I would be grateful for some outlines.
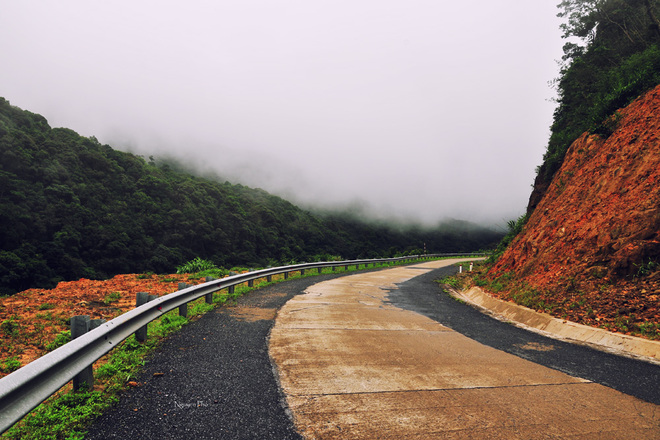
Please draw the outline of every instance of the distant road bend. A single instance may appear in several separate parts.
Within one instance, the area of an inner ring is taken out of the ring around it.
[[[89,439],[126,438],[329,439],[540,438],[660,438],[660,367],[545,338],[495,320],[444,295],[433,281],[456,271],[453,260],[441,260],[344,276],[326,275],[272,285],[240,299],[234,307],[219,308],[170,338],[148,363],[139,381],[143,385],[129,391],[116,408],[100,418],[88,435]]]

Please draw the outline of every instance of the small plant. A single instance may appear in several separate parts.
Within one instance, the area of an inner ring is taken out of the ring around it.
[[[240,273],[244,273],[250,271],[250,269],[246,267],[241,267],[235,266],[237,267],[232,267],[229,272],[233,272],[237,274]],[[296,263],[291,263],[294,264]]]
[[[12,318],[5,320],[0,325],[0,329],[3,333],[5,337],[14,337],[18,335],[18,325]]]
[[[595,123],[592,129],[591,128],[591,133],[599,135],[601,138],[606,139],[610,137],[618,127],[622,119],[622,114],[617,110],[613,115],[606,118],[599,123]],[[594,119],[600,117],[600,115],[594,117]]]
[[[218,279],[223,278],[229,275],[229,271],[223,268],[214,268],[200,271],[194,274],[196,275],[190,277],[190,279],[199,279],[209,277],[217,278]]]
[[[103,302],[106,306],[121,299],[121,293],[119,292],[111,292],[104,297]]]
[[[447,285],[457,290],[461,290],[462,288],[462,280],[456,277],[450,276],[438,280],[438,283]]]
[[[655,323],[651,322],[646,322],[638,325],[639,331],[642,335],[647,337],[650,339],[660,339],[660,324]]]
[[[152,272],[145,272],[147,273],[137,275],[136,278],[139,279],[149,279],[155,274]]]
[[[171,283],[178,282],[178,280],[177,278],[159,277],[159,282],[166,283]]]
[[[520,232],[521,234],[523,228],[527,222],[528,218],[528,213],[520,217],[516,220],[509,220],[507,223],[507,233],[502,239],[493,253],[489,257],[487,260],[488,263],[495,263],[500,257],[515,238]]]
[[[475,276],[474,282],[476,286],[481,287],[487,286],[489,284],[488,281],[481,278],[477,276],[476,278]]]
[[[21,364],[17,357],[10,357],[6,359],[5,358],[4,362],[0,365],[0,372],[5,373],[10,373],[17,370],[21,367]]]
[[[55,304],[48,303],[44,303],[40,305],[39,304],[38,310],[42,310],[40,311],[46,310],[50,310],[55,308],[56,307]]]
[[[63,330],[56,336],[54,341],[46,345],[46,350],[50,352],[68,343],[71,339],[69,330]]]
[[[555,306],[550,304],[546,304],[544,300],[538,298],[538,292],[533,289],[526,289],[517,292],[513,294],[513,298],[516,303],[532,309],[548,311],[553,309]]]
[[[643,263],[639,265],[635,264],[634,265],[637,269],[636,277],[643,277],[648,275],[654,271],[660,266],[658,262],[651,260],[650,259],[647,263]]]
[[[177,274],[191,273],[195,273],[206,270],[212,269],[216,269],[217,267],[212,261],[206,260],[196,257],[196,258],[182,265],[177,267]]]
[[[45,347],[45,342],[47,335],[45,331],[45,325],[41,322],[34,322],[33,327],[33,331],[27,334],[28,338],[33,341],[33,343],[37,348],[44,349]]]

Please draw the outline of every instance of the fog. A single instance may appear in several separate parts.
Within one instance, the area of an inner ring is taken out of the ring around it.
[[[215,172],[228,181],[262,188],[306,207],[356,207],[377,218],[415,219],[431,224],[448,217],[498,225],[523,213],[547,143],[554,106],[554,90],[547,84],[558,75],[557,61],[562,55],[556,0],[518,0],[455,2],[436,0],[341,0],[131,1],[65,0],[56,2],[23,0],[4,3],[0,17],[0,94],[16,106],[44,115],[53,127],[66,127],[122,150],[146,156],[172,155],[205,172]]]

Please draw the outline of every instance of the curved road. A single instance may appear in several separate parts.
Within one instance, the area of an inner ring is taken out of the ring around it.
[[[310,438],[613,438],[660,438],[659,367],[547,339],[490,318],[443,295],[434,280],[456,270],[446,260],[344,276],[327,275],[273,285],[240,299],[236,307],[222,307],[171,337],[147,364],[139,386],[129,391],[116,408],[100,418],[86,438],[188,438],[277,439]],[[599,383],[625,391],[627,395]]]

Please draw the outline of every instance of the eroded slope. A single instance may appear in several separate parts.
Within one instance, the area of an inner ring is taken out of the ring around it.
[[[607,139],[586,133],[573,143],[551,185],[521,233],[489,272],[490,279],[513,278],[517,287],[500,296],[512,298],[518,296],[518,300],[578,322],[607,327],[616,322],[624,330],[660,322],[660,272],[658,268],[660,261],[660,86],[620,111],[611,121],[612,133]],[[658,336],[658,328],[655,324],[648,336]]]

